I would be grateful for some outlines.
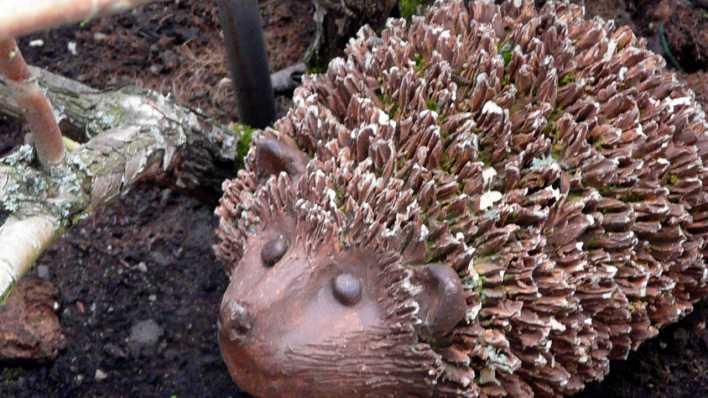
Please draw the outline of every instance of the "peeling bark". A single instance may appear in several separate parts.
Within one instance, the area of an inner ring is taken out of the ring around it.
[[[24,275],[42,252],[48,248],[58,233],[59,223],[55,216],[41,214],[32,216],[18,218],[12,217],[7,219],[0,229],[0,248],[5,248],[0,253],[0,286],[11,286]]]
[[[56,107],[59,118],[77,141],[88,141],[66,155],[65,162],[46,172],[34,167],[35,155],[31,147],[23,146],[0,160],[0,297],[31,267],[34,261],[58,235],[116,197],[127,192],[134,184],[143,181],[169,185],[213,201],[220,196],[221,181],[235,173],[239,133],[210,121],[200,114],[178,105],[171,99],[150,91],[132,88],[109,92],[100,92],[39,69],[33,69],[40,84]],[[21,115],[21,110],[7,87],[0,84],[0,112],[15,116]]]

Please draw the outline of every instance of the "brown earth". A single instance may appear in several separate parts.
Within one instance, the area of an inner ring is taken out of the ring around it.
[[[0,397],[241,397],[222,363],[216,341],[216,313],[227,279],[212,255],[214,218],[212,206],[174,192],[150,187],[140,187],[72,230],[38,261],[59,292],[59,319],[66,336],[66,348],[53,363],[41,365],[24,363],[0,365]],[[54,30],[22,39],[22,49],[30,62],[103,89],[135,84],[174,94],[182,103],[203,109],[206,113],[225,122],[234,116],[234,105],[223,62],[222,44],[213,3],[193,1],[161,1],[130,13],[82,25]],[[591,386],[579,397],[708,397],[708,305],[704,304],[683,321],[669,327],[630,356],[628,361],[614,363],[606,381]],[[617,19],[617,24],[628,24],[658,52],[669,52],[690,75],[684,76],[707,106],[708,90],[705,38],[708,14],[687,0],[585,0],[589,14]],[[299,61],[314,32],[310,1],[292,0],[261,0],[271,63],[274,70]],[[22,140],[21,124],[0,117],[0,157]],[[72,55],[66,47],[71,40],[77,43],[78,55]],[[667,46],[661,47],[659,23],[663,23]],[[31,48],[28,44],[32,39],[43,39],[44,46]]]

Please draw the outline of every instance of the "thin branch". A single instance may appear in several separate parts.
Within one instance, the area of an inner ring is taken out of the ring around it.
[[[0,79],[4,79],[16,100],[31,131],[41,164],[47,169],[61,162],[64,157],[64,146],[62,140],[62,135],[54,115],[51,104],[33,78],[29,69],[14,39],[0,39]]]
[[[152,0],[26,0],[1,0],[0,5],[0,38],[11,38],[20,37],[35,32],[67,24],[85,21],[93,18],[122,12],[153,1]]]
[[[173,186],[183,190],[218,197],[222,181],[235,173],[239,133],[214,123],[154,92],[133,88],[101,93],[75,82],[41,70],[35,70],[40,84],[57,107],[63,111],[61,117],[72,128],[91,139],[67,153],[64,161],[46,173],[33,168],[33,151],[27,145],[0,159],[0,298],[9,290],[53,240],[72,226],[112,200],[129,191],[136,183],[145,181]],[[0,85],[0,112],[17,116],[18,107],[6,86]]]
[[[0,297],[4,296],[7,289],[13,286],[20,277],[26,273],[35,261],[49,246],[57,235],[60,224],[58,219],[53,215],[38,215],[22,218],[9,217],[0,228],[0,247],[4,248],[0,253]]]

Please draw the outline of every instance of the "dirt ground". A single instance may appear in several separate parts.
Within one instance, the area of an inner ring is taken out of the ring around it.
[[[58,287],[60,320],[69,344],[54,363],[42,365],[20,364],[0,365],[0,397],[245,397],[230,380],[216,343],[216,312],[227,281],[212,253],[214,219],[213,204],[205,204],[175,192],[149,187],[140,187],[69,232],[39,260],[37,269],[49,270],[47,278]],[[22,40],[22,48],[28,61],[102,89],[136,84],[173,94],[183,103],[197,108],[222,121],[232,119],[234,106],[223,62],[222,40],[218,28],[218,16],[211,2],[176,1],[154,3],[128,14],[40,34]],[[708,397],[708,305],[702,304],[686,319],[663,330],[659,337],[645,344],[625,362],[614,363],[606,381],[591,386],[579,397]],[[691,75],[683,75],[708,107],[708,51],[708,12],[685,0],[587,0],[588,13],[616,19],[619,24],[628,24],[657,51],[666,53]],[[279,69],[300,60],[314,33],[309,0],[267,0],[261,2],[272,68]],[[0,118],[0,155],[5,154],[22,140],[21,124]],[[139,346],[135,344],[136,329],[149,324],[153,339]],[[43,39],[44,46],[29,46],[30,40]],[[77,55],[68,51],[69,42],[76,42]]]

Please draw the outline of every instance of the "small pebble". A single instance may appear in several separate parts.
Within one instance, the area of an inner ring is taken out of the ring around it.
[[[157,298],[157,296],[153,294],[150,294],[148,298],[150,302],[155,302]]]
[[[150,255],[151,259],[160,266],[165,267],[171,264],[172,263],[172,259],[170,257],[159,251],[154,251],[150,253]]]
[[[95,379],[98,383],[99,382],[106,380],[108,377],[108,376],[104,371],[100,369],[96,369],[95,375]]]
[[[45,265],[39,265],[37,268],[37,273],[40,279],[48,280],[50,276],[49,269],[49,267]]]
[[[158,325],[156,321],[152,319],[145,320],[135,323],[132,327],[127,342],[131,352],[135,355],[144,354],[148,354],[154,351],[158,343],[160,338],[164,334],[164,329]]]
[[[149,271],[148,270],[147,266],[145,262],[141,262],[137,265],[137,269],[141,272],[145,273]]]
[[[110,356],[116,358],[126,358],[127,356],[126,352],[116,345],[111,343],[109,343],[104,346],[103,351]]]

